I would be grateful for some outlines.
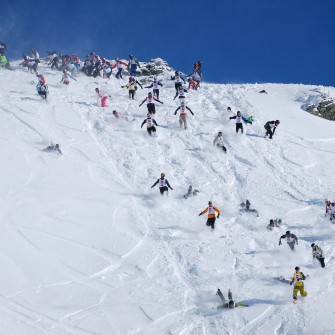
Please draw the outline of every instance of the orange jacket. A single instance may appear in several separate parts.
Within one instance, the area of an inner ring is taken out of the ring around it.
[[[216,211],[220,216],[220,210],[214,206],[208,206],[207,208],[200,213],[200,215],[207,213],[205,212],[209,212],[208,214],[208,218],[215,218],[216,216],[214,211]],[[210,211],[209,208],[212,207],[212,208]]]

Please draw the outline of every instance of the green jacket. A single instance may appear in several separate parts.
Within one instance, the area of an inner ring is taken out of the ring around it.
[[[7,58],[5,57],[7,56],[1,55],[0,56],[0,67],[5,67],[8,62]]]

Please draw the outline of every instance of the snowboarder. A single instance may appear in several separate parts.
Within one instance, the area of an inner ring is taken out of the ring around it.
[[[280,123],[280,121],[278,120],[274,121],[268,121],[264,126],[264,127],[266,130],[265,138],[266,137],[269,135],[269,138],[272,139],[272,137],[274,134],[277,127]]]
[[[181,128],[182,127],[184,123],[184,128],[186,131],[187,127],[187,111],[188,109],[193,116],[194,114],[191,109],[187,106],[186,105],[184,100],[181,101],[181,106],[180,106],[175,110],[174,115],[176,115],[178,110],[180,110],[179,120],[179,124]]]
[[[180,99],[185,99],[185,92],[189,92],[187,90],[182,87],[184,86],[179,86],[173,99],[174,101],[178,95],[179,100]]]
[[[164,192],[167,192],[166,195],[168,195],[168,191],[169,187],[172,191],[173,189],[170,185],[167,179],[165,179],[165,173],[161,173],[161,177],[158,179],[157,180],[151,187],[152,188],[156,186],[158,183],[158,185],[160,192],[161,195],[164,195]]]
[[[36,85],[36,89],[39,95],[40,96],[46,100],[47,100],[48,88],[46,84],[45,85],[42,81],[38,81],[40,82]]]
[[[283,244],[282,243],[281,240],[284,239],[286,239],[287,243],[292,251],[296,250],[295,249],[295,245],[298,245],[298,239],[296,235],[291,233],[290,231],[286,231],[286,234],[281,236],[279,240],[279,245]]]
[[[171,80],[174,80],[175,82],[175,86],[176,92],[178,92],[178,88],[183,85],[183,83],[185,84],[186,83],[184,78],[180,75],[179,71],[175,71],[175,76],[171,76]]]
[[[295,267],[295,272],[290,283],[291,286],[294,282],[293,297],[293,302],[296,303],[297,303],[297,297],[299,291],[302,297],[306,297],[308,293],[304,290],[304,284],[302,281],[306,279],[305,275],[301,272],[300,271],[300,267],[296,266],[298,267]]]
[[[148,113],[152,114],[156,114],[155,105],[154,101],[156,101],[162,104],[164,103],[157,98],[153,97],[151,92],[149,92],[147,97],[143,100],[139,106],[140,107],[141,107],[143,103],[147,101],[147,105]]]
[[[129,57],[129,61],[127,65],[130,75],[135,77],[137,73],[136,74],[137,69],[137,65],[140,69],[141,67],[139,61],[132,55],[130,53]]]
[[[240,212],[246,212],[255,213],[257,217],[259,216],[258,211],[256,209],[250,208],[251,204],[249,200],[247,199],[245,203],[243,201],[240,205],[240,207],[243,207],[240,210]]]
[[[129,80],[127,84],[120,87],[122,88],[126,87],[128,89],[129,95],[129,99],[130,99],[134,100],[134,98],[137,88],[137,83],[143,90],[143,88],[140,82],[138,81],[133,77],[129,77]]]
[[[98,106],[100,102],[101,107],[108,107],[107,103],[108,95],[102,91],[98,88],[95,88],[95,89],[97,96],[97,102]]]
[[[146,88],[153,88],[153,96],[157,98],[158,100],[159,98],[159,86],[163,87],[163,85],[158,81],[156,77],[155,78],[154,76],[153,81],[150,85],[145,87]]]
[[[187,198],[193,195],[194,196],[198,195],[196,194],[200,192],[196,189],[193,190],[192,186],[190,185],[187,192],[184,196],[185,199],[189,199]]]
[[[157,122],[152,118],[150,113],[148,113],[147,116],[147,118],[142,122],[141,127],[141,129],[146,122],[147,126],[147,132],[148,132],[150,136],[152,136],[151,133],[156,133],[156,130],[155,125],[158,126]]]
[[[59,144],[55,144],[55,146],[52,141],[51,144],[47,147],[44,149],[43,150],[43,151],[48,152],[55,152],[61,155],[62,155],[62,153],[60,149]]]
[[[227,153],[227,150],[223,143],[223,139],[222,132],[218,132],[218,133],[215,137],[213,141],[213,145],[215,145],[219,148],[222,148],[223,152],[226,153]]]
[[[229,288],[228,291],[228,300],[226,300],[222,293],[220,289],[218,288],[216,295],[218,295],[222,301],[222,304],[217,307],[220,308],[225,308],[232,309],[236,307],[248,307],[250,306],[241,302],[235,302],[233,299],[232,293]]]
[[[235,116],[229,117],[229,120],[234,119],[236,119],[236,132],[237,134],[240,129],[242,134],[243,132],[243,125],[242,121],[252,124],[252,122],[248,121],[241,113],[240,111],[237,111],[237,114]]]
[[[282,220],[280,219],[271,219],[267,227],[268,230],[273,230],[273,228],[280,227],[280,226],[282,222]]]
[[[128,64],[118,59],[120,58],[116,57],[115,58],[115,63],[112,67],[112,69],[117,68],[117,72],[115,76],[118,79],[123,79],[122,75],[123,73],[123,66],[128,66]]]
[[[219,219],[220,215],[220,211],[217,207],[213,206],[212,201],[209,201],[208,203],[208,207],[199,214],[199,216],[200,216],[208,212],[208,218],[206,224],[206,226],[210,226],[212,230],[213,229],[214,229],[216,218]],[[215,212],[217,212],[218,213],[217,218]]]
[[[319,246],[314,243],[311,244],[312,249],[313,259],[317,258],[316,259],[320,262],[322,268],[326,267],[325,266],[324,259],[324,255],[322,250]]]

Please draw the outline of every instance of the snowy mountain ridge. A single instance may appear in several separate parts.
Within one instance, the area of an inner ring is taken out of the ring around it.
[[[146,115],[146,106],[137,107],[147,94],[147,89],[137,89],[135,101],[129,100],[127,90],[121,87],[127,80],[79,77],[67,87],[59,83],[61,74],[42,67],[39,71],[45,75],[50,93],[47,101],[42,101],[35,91],[36,77],[14,65],[14,71],[0,71],[0,131],[2,166],[0,263],[5,274],[0,281],[1,331],[5,334],[240,334],[335,334],[334,308],[334,226],[324,216],[324,198],[334,199],[334,123],[309,114],[302,109],[302,104],[315,94],[315,90],[335,96],[335,88],[298,85],[269,84],[223,85],[202,83],[200,90],[187,93],[187,104],[196,115],[188,115],[188,130],[180,129],[174,111],[180,105],[172,99],[176,91],[168,73],[159,75],[163,85],[160,99],[165,104],[156,106],[157,136],[152,138],[140,126]],[[298,305],[292,305],[292,287],[273,279],[278,276],[291,277],[297,264],[309,278],[304,282],[309,297],[299,299]],[[226,296],[229,287],[235,299],[251,306],[230,311],[216,309],[221,300],[215,294],[218,286]],[[253,125],[244,125],[244,134],[235,134],[234,120],[229,120],[228,106],[254,118]],[[197,215],[206,207],[209,200],[222,211],[213,233],[205,224],[207,217]],[[157,188],[150,188],[163,171],[174,190],[166,197],[161,197]],[[287,229],[298,235],[299,243],[293,255],[285,242],[278,247],[278,239]],[[312,261],[311,242],[317,243],[326,254],[326,269]],[[108,108],[97,107],[94,87],[100,87],[111,95]],[[266,121],[277,119],[281,122],[272,140],[265,139],[263,126]],[[218,131],[223,131],[227,155],[213,147],[212,141]],[[247,198],[258,211],[259,217],[246,213],[241,214],[239,204]],[[61,144],[62,156],[42,151],[51,141]],[[268,231],[266,226],[271,218],[281,218],[284,224],[276,230]],[[201,192],[196,197],[182,198],[190,184]],[[114,109],[128,117],[130,122],[115,119],[112,113]],[[264,88],[268,94],[258,94]]]

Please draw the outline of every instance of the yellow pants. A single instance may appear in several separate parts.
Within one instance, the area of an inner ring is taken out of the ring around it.
[[[293,298],[296,299],[298,294],[299,291],[302,297],[305,297],[309,294],[304,290],[304,286],[294,286],[293,293]]]

